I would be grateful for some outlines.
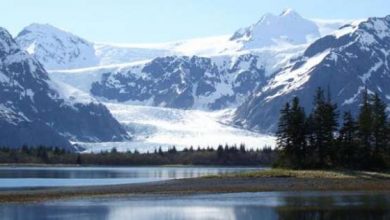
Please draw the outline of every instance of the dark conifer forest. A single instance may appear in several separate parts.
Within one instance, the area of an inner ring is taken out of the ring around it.
[[[387,107],[377,94],[370,94],[366,89],[363,93],[359,112],[356,116],[349,112],[339,112],[336,105],[332,102],[330,94],[326,94],[322,88],[318,88],[314,96],[313,109],[309,114],[302,108],[298,97],[294,97],[290,103],[286,103],[280,113],[277,135],[277,148],[280,154],[275,166],[299,169],[323,169],[336,168],[359,169],[372,169],[376,170],[387,169],[390,167],[390,124],[386,110]]]

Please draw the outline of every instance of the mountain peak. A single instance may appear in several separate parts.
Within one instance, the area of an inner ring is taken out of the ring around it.
[[[48,69],[59,69],[76,68],[95,66],[98,62],[95,54],[95,50],[93,44],[82,38],[62,29],[56,27],[49,24],[45,24],[33,23],[23,29],[17,36],[16,40],[21,47],[36,58]]]
[[[5,37],[12,38],[12,36],[10,34],[5,28],[1,27],[0,28],[0,35],[1,37]]]
[[[243,49],[249,49],[267,47],[282,44],[303,44],[307,43],[309,38],[315,38],[320,37],[319,28],[313,21],[301,17],[298,13],[291,9],[287,9],[278,16],[273,14],[266,14],[256,23],[246,28],[238,30],[230,39],[243,43]]]
[[[16,44],[11,35],[7,30],[1,27],[0,28],[0,55],[4,53],[9,53],[10,50],[15,49],[17,48]]]
[[[292,16],[297,16],[301,17],[296,11],[290,8],[288,8],[284,10],[284,11],[279,15],[283,17]]]
[[[71,34],[69,32],[59,28],[47,23],[44,24],[40,23],[31,23],[31,24],[23,28],[21,32],[16,36],[19,37],[28,34],[32,32],[37,33],[49,33],[53,34],[58,33],[64,33]]]

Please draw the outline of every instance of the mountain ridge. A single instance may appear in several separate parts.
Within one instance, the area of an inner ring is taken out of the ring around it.
[[[390,52],[390,15],[382,18],[369,18],[364,21],[360,21],[353,24],[344,26],[332,34],[319,39],[309,46],[303,54],[269,79],[265,86],[259,89],[241,106],[237,110],[235,116],[235,123],[250,129],[269,131],[275,131],[278,118],[278,113],[284,104],[295,96],[299,97],[303,106],[310,112],[312,101],[312,95],[317,87],[328,88],[334,101],[339,107],[341,112],[349,110],[356,114],[359,107],[359,98],[366,87],[370,93],[378,93],[384,102],[390,105],[390,91],[388,86],[390,82],[389,56]]]
[[[68,93],[62,93],[58,90],[64,88],[52,81],[43,66],[34,58],[25,51],[23,51],[12,37],[6,29],[0,27],[0,123],[2,128],[0,131],[0,145],[12,147],[20,147],[24,144],[35,146],[40,145],[64,147],[68,150],[75,150],[69,141],[78,140],[91,141],[116,140],[124,140],[129,138],[126,132],[112,116],[104,106],[96,102],[89,100],[83,100],[86,102],[80,102],[80,97],[75,97]]]
[[[235,39],[234,36],[239,30],[233,35],[219,36],[215,36],[164,43],[156,44],[147,44],[113,45],[88,41],[71,33],[47,24],[33,24],[25,28],[19,34],[16,39],[23,49],[31,52],[48,70],[71,69],[131,62],[152,59],[163,56],[203,56],[207,57],[239,52],[237,51],[256,49],[267,47],[283,46],[277,44],[285,44],[284,46],[308,43],[306,37],[311,34],[315,37],[319,37],[320,26],[312,20],[304,18],[296,12],[292,10],[286,10],[279,16],[270,14],[266,15],[255,24],[249,27],[242,29],[249,29],[260,23],[264,17],[268,17],[275,27],[270,29],[261,28],[258,32],[274,33],[264,38],[257,33],[255,41],[246,39]],[[291,30],[295,28],[302,30],[300,32]],[[332,25],[328,25],[327,29],[332,29]],[[336,21],[337,27],[341,21]],[[334,24],[330,20],[328,24]],[[77,44],[71,42],[82,42]],[[44,31],[47,30],[46,37]]]

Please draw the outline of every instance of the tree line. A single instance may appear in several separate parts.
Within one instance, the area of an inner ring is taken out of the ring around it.
[[[312,111],[308,114],[305,113],[305,109],[300,105],[299,97],[294,97],[291,102],[285,104],[281,111],[276,135],[277,139],[278,159],[275,166],[294,168],[297,169],[328,168],[369,169],[388,169],[390,165],[390,123],[386,111],[386,105],[380,98],[378,94],[371,94],[365,89],[362,95],[360,109],[359,113],[355,116],[349,111],[340,114],[335,103],[332,102],[329,92],[326,94],[322,88],[318,88],[315,93]]]
[[[276,153],[271,148],[266,147],[261,150],[246,149],[245,145],[236,146],[220,145],[216,150],[210,147],[206,148],[185,148],[179,152],[174,145],[165,151],[160,147],[152,152],[141,153],[136,150],[132,151],[120,152],[114,147],[109,151],[103,151],[96,153],[81,153],[66,151],[60,148],[43,146],[33,147],[24,146],[18,149],[0,148],[0,163],[5,164],[54,164],[85,165],[118,166],[131,166],[154,165],[199,165],[244,166],[270,165],[274,162]]]

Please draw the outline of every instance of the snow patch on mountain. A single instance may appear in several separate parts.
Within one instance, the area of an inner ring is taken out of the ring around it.
[[[345,20],[341,19],[335,20],[315,19],[311,19],[312,21],[316,23],[317,26],[321,36],[325,36],[331,34],[335,31],[346,25],[350,24],[356,21],[357,20]]]
[[[92,83],[100,81],[104,73],[110,73],[127,71],[131,69],[137,70],[147,63],[151,60],[143,60],[145,61],[128,62],[130,63],[113,64],[109,65],[92,67],[76,69],[66,70],[53,70],[49,71],[49,75],[53,80],[67,84],[82,91],[86,93],[90,93]]]
[[[276,97],[286,94],[298,89],[308,81],[310,77],[310,71],[314,68],[321,62],[323,61],[325,57],[329,55],[329,51],[325,51],[310,58],[303,61],[302,60],[303,64],[296,65],[292,65],[288,68],[282,71],[276,75],[272,79],[262,90],[270,90],[278,88],[282,88],[276,93],[272,95],[265,98],[265,100],[269,101]]]
[[[52,89],[58,92],[52,98],[64,100],[66,104],[70,106],[74,106],[76,104],[83,104],[87,105],[93,103],[98,104],[98,101],[92,97],[89,93],[84,92],[65,83],[59,81],[51,80],[48,83],[51,89]]]
[[[173,52],[167,48],[160,48],[159,45],[120,45],[110,44],[96,43],[94,47],[97,58],[98,57],[100,66],[105,66],[109,65],[126,63],[150,59],[163,56],[168,56],[173,54]]]

